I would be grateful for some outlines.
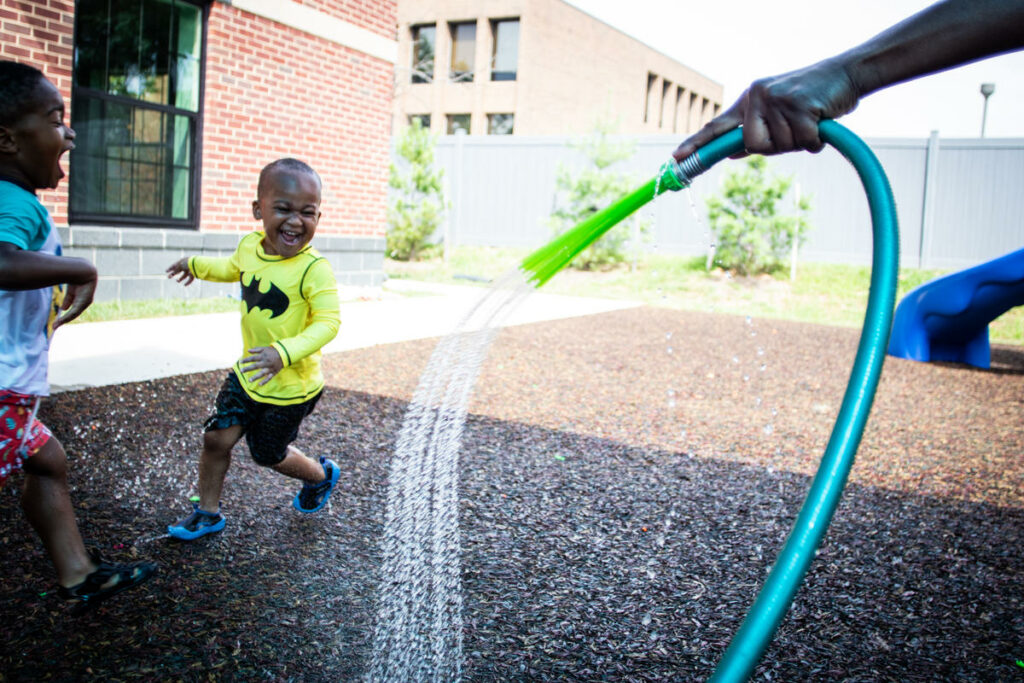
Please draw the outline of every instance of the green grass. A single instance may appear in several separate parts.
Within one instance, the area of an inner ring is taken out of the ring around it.
[[[109,302],[95,302],[77,319],[72,323],[146,318],[237,311],[239,307],[239,301],[226,297],[215,297],[217,298],[167,299]]]
[[[749,278],[732,277],[720,271],[705,273],[704,259],[646,255],[638,260],[635,269],[628,266],[602,272],[583,272],[567,269],[558,273],[541,289],[546,293],[639,300],[649,305],[688,310],[715,311],[755,317],[794,320],[819,324],[860,327],[863,323],[870,282],[870,267],[862,266],[798,263],[796,281],[790,281],[788,270],[774,275]],[[493,279],[518,266],[529,250],[461,247],[453,250],[446,265],[441,259],[412,263],[385,261],[385,270],[390,277],[456,284],[474,284],[473,278]],[[990,324],[990,339],[996,343],[1024,345],[1024,307],[1017,307]],[[912,289],[950,271],[936,270],[901,269],[898,282],[897,302]]]

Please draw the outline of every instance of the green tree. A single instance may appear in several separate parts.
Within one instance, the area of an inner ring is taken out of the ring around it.
[[[403,130],[397,141],[396,150],[403,163],[391,163],[389,171],[389,185],[391,189],[387,211],[388,232],[386,236],[388,257],[399,260],[416,260],[419,253],[432,245],[428,241],[442,223],[446,206],[442,188],[443,170],[434,166],[436,140],[418,119],[414,119],[411,125]]]
[[[549,219],[549,224],[558,235],[630,193],[638,182],[634,174],[613,170],[612,166],[633,156],[636,145],[631,141],[616,140],[612,136],[616,124],[599,119],[592,134],[568,145],[584,155],[590,165],[575,172],[563,164],[559,165],[556,180],[555,208]],[[647,232],[649,222],[633,215],[623,221],[581,252],[569,265],[574,268],[588,270],[615,265],[626,260],[625,246],[630,237],[638,238]]]
[[[709,225],[716,244],[715,262],[723,268],[744,275],[771,272],[783,266],[794,246],[802,244],[809,229],[806,214],[810,207],[809,197],[801,197],[797,203],[795,214],[787,215],[779,213],[779,204],[789,190],[792,181],[790,177],[768,176],[766,159],[761,156],[750,156],[741,170],[731,172],[724,177],[721,192],[707,199]]]

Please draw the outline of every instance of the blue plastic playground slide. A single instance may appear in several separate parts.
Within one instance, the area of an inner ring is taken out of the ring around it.
[[[920,361],[954,361],[985,368],[990,368],[989,323],[1013,307],[1024,304],[1024,248],[977,266],[941,277],[918,287],[905,296],[896,308],[888,351],[889,355]]]

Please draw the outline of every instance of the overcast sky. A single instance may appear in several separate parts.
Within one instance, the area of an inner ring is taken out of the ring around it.
[[[779,0],[565,0],[580,9],[724,85],[724,105],[729,106],[754,79],[799,68],[852,47],[932,3],[925,0]],[[1024,50],[891,87],[863,99],[857,110],[842,119],[843,124],[862,137],[926,137],[935,129],[945,138],[980,136],[984,98],[980,93],[981,82],[995,83],[995,93],[989,98],[985,137],[1024,137]]]

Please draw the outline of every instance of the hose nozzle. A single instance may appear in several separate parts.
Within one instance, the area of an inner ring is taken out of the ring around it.
[[[658,194],[668,190],[676,191],[689,187],[694,178],[707,170],[702,163],[698,153],[694,153],[680,162],[673,157],[664,163],[659,170]]]

